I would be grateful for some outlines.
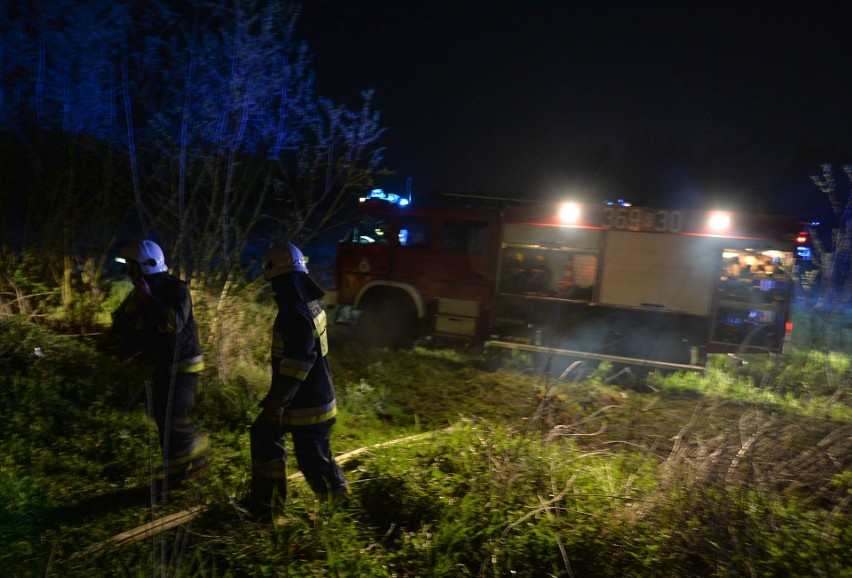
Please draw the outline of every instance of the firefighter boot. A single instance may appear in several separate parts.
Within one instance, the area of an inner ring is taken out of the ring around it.
[[[250,489],[250,497],[246,506],[251,517],[256,521],[260,523],[269,523],[272,521],[273,511],[276,507],[280,507],[285,502],[287,495],[286,481],[282,480],[272,480],[260,478],[261,479],[252,479]]]

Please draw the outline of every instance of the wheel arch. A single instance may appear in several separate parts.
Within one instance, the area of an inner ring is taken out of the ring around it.
[[[356,309],[361,308],[362,303],[373,295],[379,292],[386,291],[406,295],[411,301],[415,308],[418,319],[423,319],[427,313],[427,309],[422,297],[419,293],[416,288],[409,284],[405,283],[390,281],[371,281],[361,288],[353,303]]]

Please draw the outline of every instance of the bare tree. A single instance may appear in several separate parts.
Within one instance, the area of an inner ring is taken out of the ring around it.
[[[327,226],[351,197],[367,189],[380,168],[383,150],[376,144],[383,132],[377,114],[372,109],[371,92],[365,92],[362,108],[354,113],[314,94],[312,64],[307,46],[294,38],[299,11],[297,4],[248,1],[195,6],[191,20],[160,5],[158,17],[144,16],[144,21],[158,24],[156,41],[148,33],[145,47],[134,58],[141,79],[152,75],[155,68],[168,80],[157,95],[160,105],[150,109],[143,139],[149,149],[139,156],[145,194],[140,211],[165,240],[182,271],[203,284],[228,284],[248,244],[263,236],[308,241]],[[265,218],[269,219],[263,235],[257,233]],[[146,102],[154,102],[154,95],[145,96]]]
[[[135,133],[140,146],[133,163],[138,162],[142,196],[137,209],[164,242],[180,275],[191,278],[196,289],[206,292],[205,307],[199,313],[209,339],[219,352],[219,375],[227,378],[228,322],[227,312],[236,309],[232,294],[245,280],[245,256],[248,245],[281,240],[310,241],[334,220],[353,197],[368,189],[380,168],[383,150],[377,144],[383,132],[378,115],[372,108],[372,93],[364,92],[361,109],[353,112],[315,94],[311,57],[307,45],[294,38],[300,7],[295,3],[248,0],[238,2],[186,3],[179,14],[166,4],[135,5],[134,25],[125,40],[135,51],[126,59],[135,76],[134,116],[147,120]],[[142,79],[159,77],[160,81],[146,84]]]
[[[840,192],[832,164],[822,164],[822,175],[811,176],[812,181],[828,199],[837,222],[831,234],[831,249],[824,247],[815,231],[811,231],[811,237],[821,261],[822,283],[822,300],[824,305],[845,304],[852,302],[852,185],[852,165],[843,165],[842,170],[845,175],[848,188],[845,192]]]
[[[127,2],[55,0],[44,4],[13,0],[0,6],[0,129],[25,160],[0,162],[1,208],[23,214],[23,234],[14,243],[43,258],[42,268],[60,288],[67,311],[79,306],[78,288],[91,288],[91,306],[99,302],[100,274],[115,237],[154,235],[169,255],[169,263],[181,277],[192,279],[194,290],[204,291],[209,336],[220,345],[234,287],[246,282],[247,247],[262,251],[272,240],[296,240],[304,245],[341,218],[351,199],[372,186],[373,177],[382,173],[383,151],[378,142],[383,133],[370,91],[364,91],[361,105],[352,111],[315,94],[311,52],[295,35],[301,5],[295,2],[255,0],[207,0]],[[2,226],[3,242],[14,235],[10,227]],[[11,182],[25,183],[13,190]]]
[[[0,37],[0,69],[4,74],[0,92],[0,119],[5,138],[16,140],[14,150],[3,168],[2,193],[12,200],[4,215],[18,224],[16,234],[5,233],[3,241],[24,248],[28,274],[41,281],[52,281],[58,288],[64,313],[84,330],[101,304],[101,273],[116,230],[125,213],[120,201],[119,167],[124,168],[123,157],[116,157],[117,149],[110,145],[118,136],[116,100],[116,72],[111,50],[115,45],[112,5],[106,2],[81,4],[68,0],[46,3],[8,2],[0,9],[3,25]]]

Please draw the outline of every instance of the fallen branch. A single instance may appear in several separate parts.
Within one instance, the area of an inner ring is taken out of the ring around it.
[[[79,557],[98,553],[110,547],[116,548],[143,540],[187,523],[206,510],[207,506],[198,505],[188,509],[157,519],[112,537],[71,555],[70,559],[75,559]]]
[[[199,505],[152,521],[92,545],[69,556],[72,560],[82,556],[95,555],[101,553],[109,548],[116,548],[137,542],[185,524],[189,522],[208,509],[210,505]],[[454,426],[450,426],[446,429],[408,436],[356,449],[336,457],[336,461],[341,464],[361,454],[371,450],[395,445],[408,442],[414,442],[433,437],[438,434],[452,431]],[[295,480],[303,477],[300,471],[288,476],[288,480]]]

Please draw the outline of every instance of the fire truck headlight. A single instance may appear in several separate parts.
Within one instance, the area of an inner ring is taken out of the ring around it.
[[[710,234],[711,233],[719,234],[727,232],[731,224],[730,214],[719,212],[711,214],[707,223]]]
[[[576,203],[563,203],[559,210],[559,218],[560,222],[567,225],[571,225],[579,223],[581,215],[581,211],[580,206]]]

